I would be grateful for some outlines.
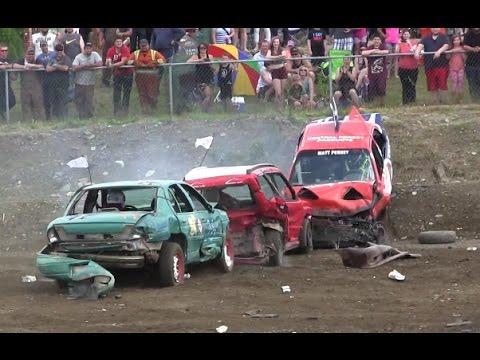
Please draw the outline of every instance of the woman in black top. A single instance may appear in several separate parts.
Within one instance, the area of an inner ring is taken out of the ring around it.
[[[195,63],[195,81],[198,87],[203,93],[205,97],[202,103],[202,108],[206,113],[210,107],[212,103],[213,93],[212,85],[214,81],[214,70],[211,64],[212,58],[208,53],[208,45],[204,43],[200,43],[197,49],[198,53],[190,58],[187,62],[190,63]]]

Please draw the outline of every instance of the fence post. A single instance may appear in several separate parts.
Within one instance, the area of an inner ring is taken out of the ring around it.
[[[329,79],[329,102],[331,102],[333,97],[333,84],[332,80],[333,64],[333,60],[331,57],[329,60],[329,69],[328,73]]]
[[[169,97],[170,115],[171,121],[173,121],[173,81],[172,66],[169,62]]]
[[[9,107],[9,87],[8,85],[9,81],[8,76],[8,72],[5,68],[5,91],[6,109],[6,120],[9,125],[10,120]]]

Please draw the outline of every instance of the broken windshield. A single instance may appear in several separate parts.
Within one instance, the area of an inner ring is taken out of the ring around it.
[[[153,187],[126,187],[122,188],[116,187],[111,188],[93,189],[83,192],[77,196],[77,200],[72,205],[68,212],[69,215],[78,214],[82,214],[105,211],[155,211],[155,200],[157,196],[157,188]]]
[[[330,183],[345,181],[374,181],[374,174],[370,157],[367,151],[363,150],[342,150],[323,150],[307,151],[300,153],[295,162],[290,181],[293,185],[310,185]]]

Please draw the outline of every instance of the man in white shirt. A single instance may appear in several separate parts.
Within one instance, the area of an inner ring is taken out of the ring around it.
[[[40,28],[40,32],[36,33],[32,35],[32,45],[34,46],[35,50],[35,58],[37,58],[42,52],[40,45],[41,40],[42,41],[46,41],[48,46],[48,51],[54,51],[54,47],[56,38],[56,34],[47,28]]]
[[[261,68],[264,66],[264,61],[268,53],[270,45],[270,42],[265,40],[266,41],[262,41],[260,48],[260,51],[253,56],[253,59],[257,61],[260,69]]]
[[[103,65],[100,55],[94,51],[91,43],[87,42],[85,45],[83,53],[78,54],[72,63],[75,74],[75,96],[77,111],[80,119],[91,118],[94,114],[94,90],[97,71],[93,70],[94,67],[99,67]]]

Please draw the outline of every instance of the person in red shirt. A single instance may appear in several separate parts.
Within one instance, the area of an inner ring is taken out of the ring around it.
[[[422,38],[430,36],[432,34],[431,29],[432,28],[420,28],[420,37]],[[446,35],[446,28],[440,28],[440,32],[439,33],[443,35]]]
[[[152,115],[157,107],[160,80],[157,68],[159,64],[165,63],[165,57],[159,52],[150,48],[148,41],[149,40],[143,39],[140,42],[140,50],[136,50],[130,55],[128,64],[135,64],[135,79],[143,112],[148,115]]]
[[[405,54],[398,57],[398,75],[399,75],[402,87],[402,104],[408,104],[416,102],[416,86],[418,75],[418,71],[419,61],[414,56],[418,42],[416,39],[411,39],[411,34],[409,29],[403,29],[401,33],[400,43],[396,44],[395,53]]]
[[[128,115],[130,95],[133,81],[133,68],[122,68],[120,67],[126,64],[130,56],[128,47],[124,45],[122,37],[117,37],[112,47],[107,51],[106,66],[114,69],[113,103],[114,107],[114,115],[115,117]]]

